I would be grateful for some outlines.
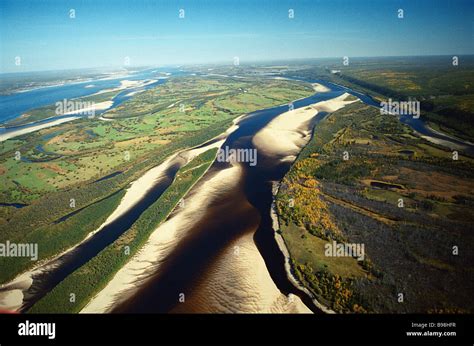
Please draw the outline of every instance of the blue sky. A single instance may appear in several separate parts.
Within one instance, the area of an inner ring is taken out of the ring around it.
[[[354,0],[270,1],[206,1],[200,0],[186,1],[140,0],[116,1],[106,0],[46,1],[0,0],[0,72],[14,72],[76,68],[121,66],[129,56],[131,65],[154,65],[223,62],[232,62],[233,57],[238,56],[241,62],[295,58],[421,55],[474,54],[474,1],[466,0],[396,0],[358,1]],[[400,8],[404,10],[404,19],[399,19],[396,12]],[[75,9],[76,19],[69,18],[69,9]],[[179,19],[179,9],[185,9],[185,19]],[[288,9],[294,9],[294,19],[288,19]],[[21,66],[14,65],[16,56],[21,57]]]

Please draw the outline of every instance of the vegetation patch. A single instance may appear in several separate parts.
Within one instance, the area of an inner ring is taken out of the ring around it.
[[[474,213],[468,211],[473,197],[474,169],[471,158],[463,156],[457,162],[451,159],[449,150],[428,144],[395,118],[382,115],[374,108],[356,102],[330,114],[315,127],[314,135],[282,181],[276,200],[282,235],[290,253],[293,271],[300,282],[313,292],[322,303],[338,312],[421,313],[432,311],[473,311],[474,305],[470,291],[474,254],[465,252],[462,256],[453,255],[453,244],[471,244],[474,240],[471,226],[474,221]],[[325,255],[324,245],[332,242],[364,245],[365,259],[359,262],[354,257],[334,257]],[[408,148],[417,155],[399,154]],[[398,293],[403,293],[405,301],[399,302]]]

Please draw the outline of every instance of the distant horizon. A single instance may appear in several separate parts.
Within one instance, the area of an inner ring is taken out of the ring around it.
[[[101,69],[117,70],[121,69],[126,70],[137,68],[162,68],[177,67],[200,66],[212,65],[219,66],[223,66],[232,65],[232,58],[230,62],[226,61],[213,61],[198,63],[189,63],[181,64],[177,63],[173,64],[159,64],[155,65],[151,64],[145,65],[135,65],[125,66],[121,65],[109,66],[97,66],[73,68],[46,69],[44,70],[33,70],[13,72],[0,72],[0,75],[7,75],[50,72],[69,71],[94,70],[103,70]],[[332,60],[343,59],[343,56],[332,56],[330,57],[313,57],[295,58],[273,59],[265,59],[249,61],[241,61],[239,65],[249,65],[261,63],[273,63],[306,60]],[[349,56],[350,59],[365,59],[388,58],[414,58],[418,57],[422,58],[433,57],[451,57],[456,55],[454,54],[429,54],[425,55],[397,55],[375,56]],[[457,54],[458,57],[474,57],[474,53],[470,53],[468,54]]]
[[[0,28],[1,46],[0,73],[47,71],[94,68],[101,66],[191,65],[232,61],[233,57],[239,57],[241,63],[258,61],[344,57],[422,56],[469,55],[474,54],[472,24],[474,17],[474,2],[467,0],[446,1],[438,0],[422,0],[414,2],[409,0],[363,1],[335,0],[331,1],[283,0],[278,2],[264,1],[257,2],[244,0],[239,3],[208,1],[153,2],[142,0],[132,2],[121,0],[114,1],[112,7],[108,1],[73,1],[69,2],[20,0],[5,0],[0,2]],[[400,19],[399,10],[404,11]]]

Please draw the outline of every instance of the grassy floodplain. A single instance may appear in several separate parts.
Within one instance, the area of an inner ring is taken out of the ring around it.
[[[471,291],[474,258],[467,245],[474,241],[472,233],[474,190],[473,158],[462,156],[454,162],[451,152],[427,142],[417,136],[393,116],[381,115],[376,108],[356,103],[331,114],[315,127],[315,134],[283,180],[277,199],[277,207],[283,236],[291,255],[293,270],[298,279],[314,293],[320,301],[337,312],[473,312],[474,306]],[[365,257],[362,262],[350,257],[325,257],[324,245],[335,240],[340,243],[361,243],[365,245]],[[456,244],[464,256],[453,255],[453,248]],[[398,302],[399,292],[404,294],[404,303]],[[348,160],[343,159],[344,151],[350,155]],[[289,202],[290,198],[294,200],[294,207]]]

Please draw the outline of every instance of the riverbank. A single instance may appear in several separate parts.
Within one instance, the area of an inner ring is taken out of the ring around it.
[[[334,314],[335,312],[324,305],[318,301],[316,297],[293,275],[292,268],[290,263],[291,257],[287,246],[283,237],[280,232],[280,227],[278,218],[278,214],[276,208],[276,197],[279,191],[280,186],[280,182],[274,182],[272,190],[273,199],[272,204],[271,211],[272,224],[274,232],[275,240],[277,244],[285,259],[285,269],[287,273],[288,278],[295,287],[303,292],[310,297],[314,305],[320,310],[324,313],[329,314]]]
[[[35,277],[40,277],[42,273],[52,270],[61,265],[60,260],[64,256],[72,253],[92,237],[103,230],[107,225],[111,224],[123,216],[132,208],[151,190],[154,185],[167,178],[166,171],[173,165],[183,165],[194,158],[200,151],[196,151],[195,155],[186,155],[186,153],[180,152],[171,156],[161,164],[151,169],[138,179],[132,182],[117,207],[98,228],[87,234],[83,240],[53,257],[40,262],[36,266],[29,270],[22,273],[9,282],[1,286],[3,290],[0,294],[0,306],[3,308],[16,311],[22,307],[25,294],[31,287]]]
[[[104,102],[95,103],[88,107],[83,108],[76,110],[64,113],[64,115],[79,114],[87,114],[85,115],[92,114],[92,112],[94,112],[106,110],[110,108],[113,104],[113,101],[102,101]]]
[[[448,148],[452,150],[459,150],[463,151],[467,150],[472,149],[474,145],[472,142],[459,138],[453,136],[447,133],[440,130],[435,130],[430,124],[426,124],[426,128],[433,133],[442,137],[448,138],[447,139],[443,139],[428,135],[419,133],[415,130],[418,136],[425,139],[430,142]]]
[[[78,115],[74,117],[62,117],[58,119],[54,116],[36,121],[41,123],[35,125],[35,122],[26,123],[19,126],[20,128],[11,131],[7,128],[5,128],[5,132],[0,134],[0,142],[9,139],[43,129],[59,125],[63,123],[77,119],[84,115],[87,116],[93,112],[103,112],[113,107],[114,103],[111,99],[106,101],[98,102],[93,102],[92,105],[83,108],[70,111],[63,113],[62,116],[73,115]],[[92,97],[113,92],[117,93],[129,89],[137,89],[144,88],[157,82],[159,79],[152,79],[148,80],[124,80],[120,81],[120,86],[113,88],[101,90],[93,94],[87,96],[87,98],[92,98]],[[132,91],[128,96],[132,96],[136,93],[144,91],[145,90],[138,90],[134,92]],[[106,119],[101,116],[100,119]],[[21,114],[19,118],[23,117]]]
[[[453,271],[448,257],[442,255],[443,244],[452,243],[457,236],[465,242],[469,241],[468,225],[473,217],[464,201],[471,198],[472,173],[471,160],[461,155],[456,163],[451,160],[449,151],[440,149],[413,135],[412,129],[399,123],[399,118],[383,116],[377,109],[361,103],[356,103],[329,115],[316,125],[312,139],[305,147],[281,183],[276,200],[280,233],[291,256],[290,264],[295,277],[323,304],[338,313],[421,313],[434,312],[442,305],[466,310],[469,290],[458,289],[458,296],[447,294],[456,287],[461,287],[466,271]],[[362,244],[363,257],[356,255],[334,256],[327,252],[328,246],[334,246],[334,242],[346,244]],[[403,305],[392,299],[393,282],[406,282],[405,296],[413,297]],[[431,254],[430,261],[421,261],[418,255],[422,252]],[[341,160],[341,154],[350,148],[350,160]],[[367,179],[375,180],[387,185],[366,184]],[[464,258],[458,268],[465,268],[469,260]],[[450,217],[455,213],[464,217],[455,221]],[[424,281],[417,279],[424,272]],[[404,207],[400,208],[400,200],[404,201]],[[428,295],[425,287],[431,287]],[[453,231],[446,234],[446,228]]]
[[[79,114],[88,114],[91,112],[103,111],[108,109],[113,106],[113,101],[105,101],[94,104],[91,106],[68,112],[67,112],[62,115],[72,115],[67,117],[63,117],[59,119],[54,120],[53,116],[49,122],[48,119],[42,120],[42,123],[37,125],[26,125],[26,127],[11,131],[8,131],[4,133],[0,133],[0,142],[26,134],[38,131],[44,129],[56,126],[61,124],[75,120],[84,117]]]
[[[153,79],[149,80],[124,80],[120,81],[120,86],[114,88],[106,89],[99,91],[94,94],[90,95],[91,96],[95,96],[111,92],[117,92],[132,88],[141,88],[152,84],[158,81],[158,79]]]

